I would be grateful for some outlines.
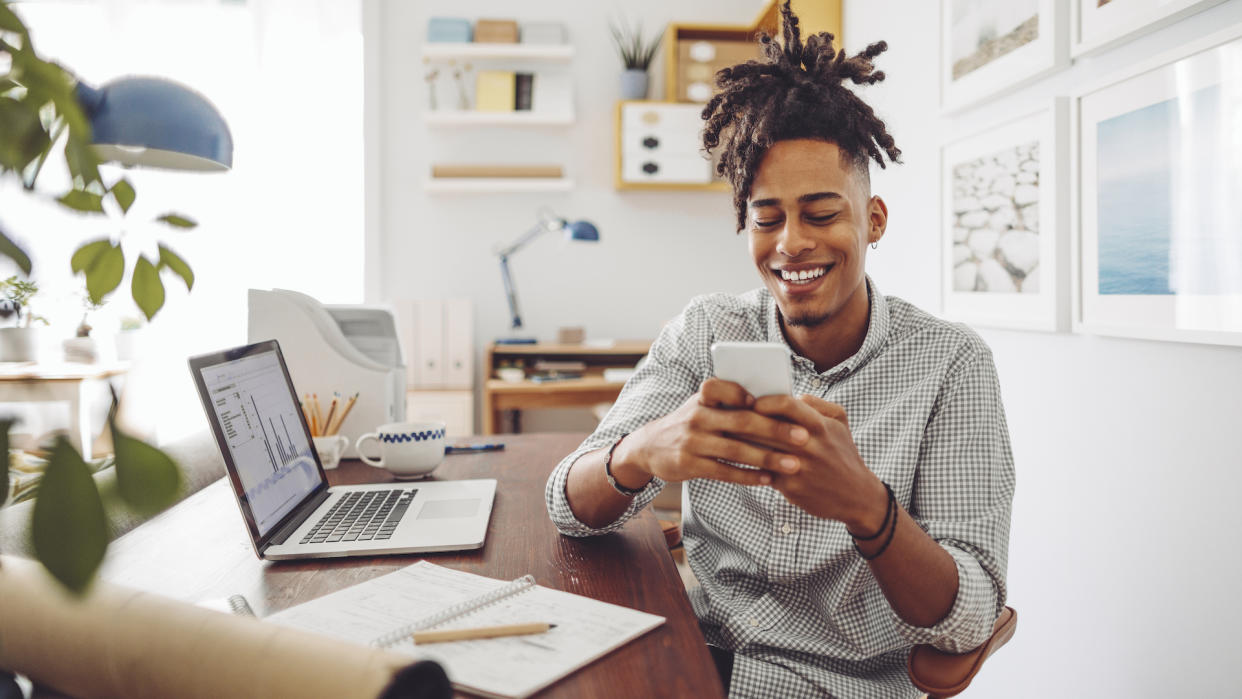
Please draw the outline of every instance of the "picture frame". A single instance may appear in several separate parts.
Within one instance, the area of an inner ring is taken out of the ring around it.
[[[1242,196],[1242,147],[1234,126],[1242,121],[1242,106],[1236,96],[1236,66],[1242,56],[1242,28],[1240,24],[1150,59],[1084,88],[1071,101],[1078,158],[1074,171],[1074,329],[1078,332],[1158,340],[1242,346]]]
[[[1069,330],[1070,297],[1069,222],[1069,106],[1067,97],[1049,99],[1039,111],[1025,114],[945,145],[942,149],[942,211],[941,244],[942,314],[947,318],[983,326],[1056,332]]]
[[[1224,2],[1224,0],[1074,0],[1071,15],[1071,57],[1079,58],[1105,49],[1127,40],[1132,40],[1195,13]]]
[[[1068,16],[1066,0],[941,0],[941,90],[942,112],[953,112],[992,96],[1015,89],[1040,77],[1068,66]]]

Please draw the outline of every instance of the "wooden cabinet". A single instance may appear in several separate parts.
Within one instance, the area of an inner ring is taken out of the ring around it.
[[[650,101],[625,101],[618,104],[617,121],[617,148],[616,189],[668,188],[726,188],[726,184],[713,181],[713,164],[701,152],[700,139],[703,125],[700,105]]]

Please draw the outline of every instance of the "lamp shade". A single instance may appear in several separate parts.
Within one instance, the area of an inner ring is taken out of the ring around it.
[[[577,241],[599,241],[599,232],[595,225],[585,220],[579,220],[565,225],[567,239]]]
[[[204,97],[186,86],[165,79],[149,77],[124,77],[96,89],[80,82],[76,88],[78,99],[91,123],[93,148],[102,161],[118,163],[125,166],[141,166],[180,170],[221,171],[232,168],[233,140],[226,122],[214,106]]]

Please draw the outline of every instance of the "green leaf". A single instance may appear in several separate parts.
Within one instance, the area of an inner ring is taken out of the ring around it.
[[[50,138],[39,118],[38,109],[25,101],[19,101],[5,97],[0,99],[0,133],[4,133],[4,138],[0,140],[0,167],[20,171],[37,158],[50,144]]]
[[[123,501],[134,510],[145,515],[153,514],[173,504],[181,492],[181,475],[175,463],[168,455],[156,448],[126,434],[112,421],[110,425],[115,454],[115,465],[117,476],[117,491]]]
[[[102,196],[91,192],[76,189],[68,192],[58,199],[57,201],[63,205],[81,212],[94,213],[103,213]]]
[[[0,77],[0,96],[19,86],[19,84],[6,77]]]
[[[123,213],[127,213],[134,202],[136,198],[136,193],[130,182],[127,179],[123,178],[113,184],[110,190],[112,197],[121,208]]]
[[[28,34],[27,29],[16,14],[10,9],[7,2],[0,2],[0,29],[20,34],[25,38]]]
[[[9,258],[21,269],[24,274],[29,275],[31,271],[32,267],[31,261],[27,254],[2,231],[0,231],[0,254]]]
[[[159,245],[160,262],[162,266],[166,266],[182,278],[185,283],[188,290],[192,290],[194,281],[194,276],[193,272],[187,263],[180,257],[163,245]]]
[[[5,503],[9,495],[9,465],[10,461],[9,450],[9,431],[13,423],[13,420],[0,420],[0,452],[3,456],[3,464],[0,464],[0,507]]]
[[[120,246],[109,243],[107,249],[100,252],[93,263],[85,269],[86,284],[90,300],[96,304],[102,303],[105,296],[118,287],[124,275],[125,267],[124,254]]]
[[[91,268],[104,251],[113,247],[112,242],[108,239],[101,239],[95,241],[86,243],[80,246],[73,254],[71,258],[71,269],[74,274],[82,272]]]
[[[195,228],[198,224],[193,220],[185,216],[173,213],[169,213],[157,218],[156,221],[175,227],[187,229]]]
[[[81,179],[85,185],[100,181],[101,177],[98,168],[99,162],[94,152],[90,147],[89,142],[77,137],[71,129],[70,136],[66,141],[64,152],[71,176]]]
[[[57,438],[40,487],[33,511],[31,530],[35,556],[58,581],[72,592],[80,594],[85,591],[103,560],[109,541],[108,525],[101,499],[89,468],[75,448],[62,436]]]
[[[157,269],[145,256],[140,256],[134,267],[132,281],[132,297],[136,303],[146,316],[148,320],[152,319],[164,304],[165,300],[165,291]]]

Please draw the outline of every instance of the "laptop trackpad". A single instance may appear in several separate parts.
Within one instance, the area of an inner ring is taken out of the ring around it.
[[[462,498],[454,499],[431,500],[424,504],[419,513],[418,519],[467,518],[475,516],[478,511],[480,502],[480,498]]]

